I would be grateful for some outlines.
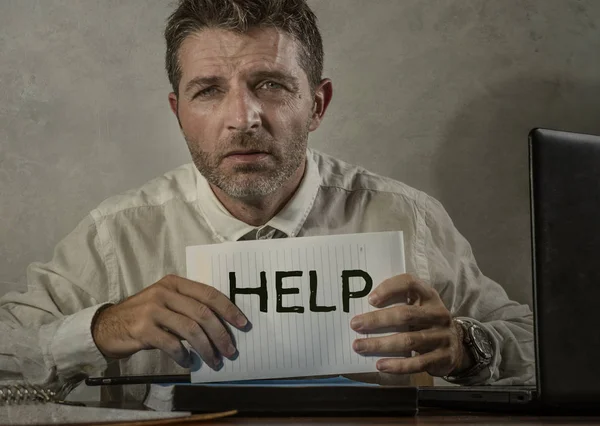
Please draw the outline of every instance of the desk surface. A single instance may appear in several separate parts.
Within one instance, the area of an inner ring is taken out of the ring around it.
[[[337,418],[333,417],[327,418],[246,418],[230,417],[212,421],[194,423],[200,425],[312,425],[316,424],[325,425],[347,425],[351,426],[366,425],[389,425],[393,424],[400,425],[461,425],[465,424],[480,425],[515,425],[519,424],[534,425],[571,425],[600,424],[600,417],[547,417],[525,416],[510,416],[466,413],[462,414],[444,412],[442,413],[423,413],[414,417],[381,418],[375,417],[353,418]]]
[[[205,426],[234,425],[266,425],[270,426],[281,425],[346,425],[350,426],[375,425],[480,425],[551,425],[555,426],[562,425],[600,425],[600,416],[546,416],[506,415],[498,414],[457,412],[433,409],[422,409],[420,415],[407,417],[283,417],[279,418],[271,417],[245,417],[231,416],[214,419],[203,419],[201,415],[174,419],[166,419],[162,420],[119,423],[109,423],[109,425],[138,426],[165,426],[179,424]]]
[[[375,425],[461,425],[465,424],[472,425],[568,425],[600,425],[600,416],[542,416],[513,414],[509,415],[496,413],[452,411],[445,409],[421,407],[418,416],[394,417],[251,417],[229,416],[213,419],[207,419],[200,415],[170,419],[117,423],[109,423],[109,425],[138,426],[168,426],[177,424],[205,426],[234,425],[266,425],[270,426],[283,425],[346,425],[350,426]],[[138,409],[142,407],[138,403],[122,404],[114,404],[114,407]],[[106,404],[92,403],[88,405],[106,406]]]

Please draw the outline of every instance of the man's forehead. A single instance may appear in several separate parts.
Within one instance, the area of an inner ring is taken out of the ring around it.
[[[200,73],[231,72],[241,72],[254,69],[264,69],[286,71],[294,75],[298,72],[297,44],[290,36],[273,28],[260,29],[256,28],[243,33],[219,29],[207,29],[190,36],[182,43],[179,54],[180,65],[183,73],[182,80],[194,77]]]

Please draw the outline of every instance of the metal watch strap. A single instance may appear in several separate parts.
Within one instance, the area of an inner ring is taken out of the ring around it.
[[[443,379],[450,382],[463,380],[476,375],[487,366],[490,364],[491,359],[487,358],[480,354],[476,347],[476,344],[473,340],[470,331],[471,327],[478,326],[474,323],[467,320],[455,318],[454,321],[461,327],[463,335],[463,341],[461,342],[469,351],[475,361],[474,365],[466,370],[454,375],[444,376]]]

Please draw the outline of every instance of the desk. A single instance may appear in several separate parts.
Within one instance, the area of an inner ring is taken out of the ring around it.
[[[210,420],[195,420],[189,417],[149,421],[114,423],[103,424],[107,426],[167,426],[181,424],[186,426],[261,425],[273,426],[280,425],[294,425],[298,426],[311,425],[342,425],[355,426],[378,425],[472,425],[551,425],[555,426],[564,425],[600,425],[600,416],[543,416],[514,414],[508,415],[480,412],[463,412],[437,408],[421,407],[417,416],[395,417],[247,417],[231,416]],[[121,402],[111,404],[95,402],[87,402],[87,406],[144,410],[144,406],[137,402],[125,403]]]
[[[259,417],[228,417],[212,420],[195,421],[191,418],[182,418],[148,422],[120,423],[109,423],[109,425],[136,426],[168,426],[178,424],[204,426],[237,425],[265,425],[269,426],[284,425],[294,425],[298,426],[311,425],[341,425],[354,426],[377,425],[507,425],[593,425],[600,425],[600,416],[542,416],[508,415],[466,412],[457,412],[435,409],[421,409],[420,415],[412,417],[301,417],[283,418]]]
[[[445,411],[441,412],[423,412],[419,415],[414,417],[382,418],[375,417],[353,418],[252,418],[240,418],[232,417],[195,424],[202,425],[272,425],[346,425],[350,426],[369,425],[461,425],[465,424],[476,425],[518,425],[522,424],[529,425],[568,425],[575,424],[579,425],[594,424],[600,425],[600,417],[550,417],[528,416],[507,416],[486,414],[464,413],[460,414]]]

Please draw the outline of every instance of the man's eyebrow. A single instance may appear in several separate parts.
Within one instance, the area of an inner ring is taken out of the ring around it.
[[[210,86],[222,83],[225,80],[221,77],[215,76],[206,76],[202,77],[198,76],[200,77],[195,77],[188,82],[185,87],[184,93],[189,93],[193,89],[200,86]]]

